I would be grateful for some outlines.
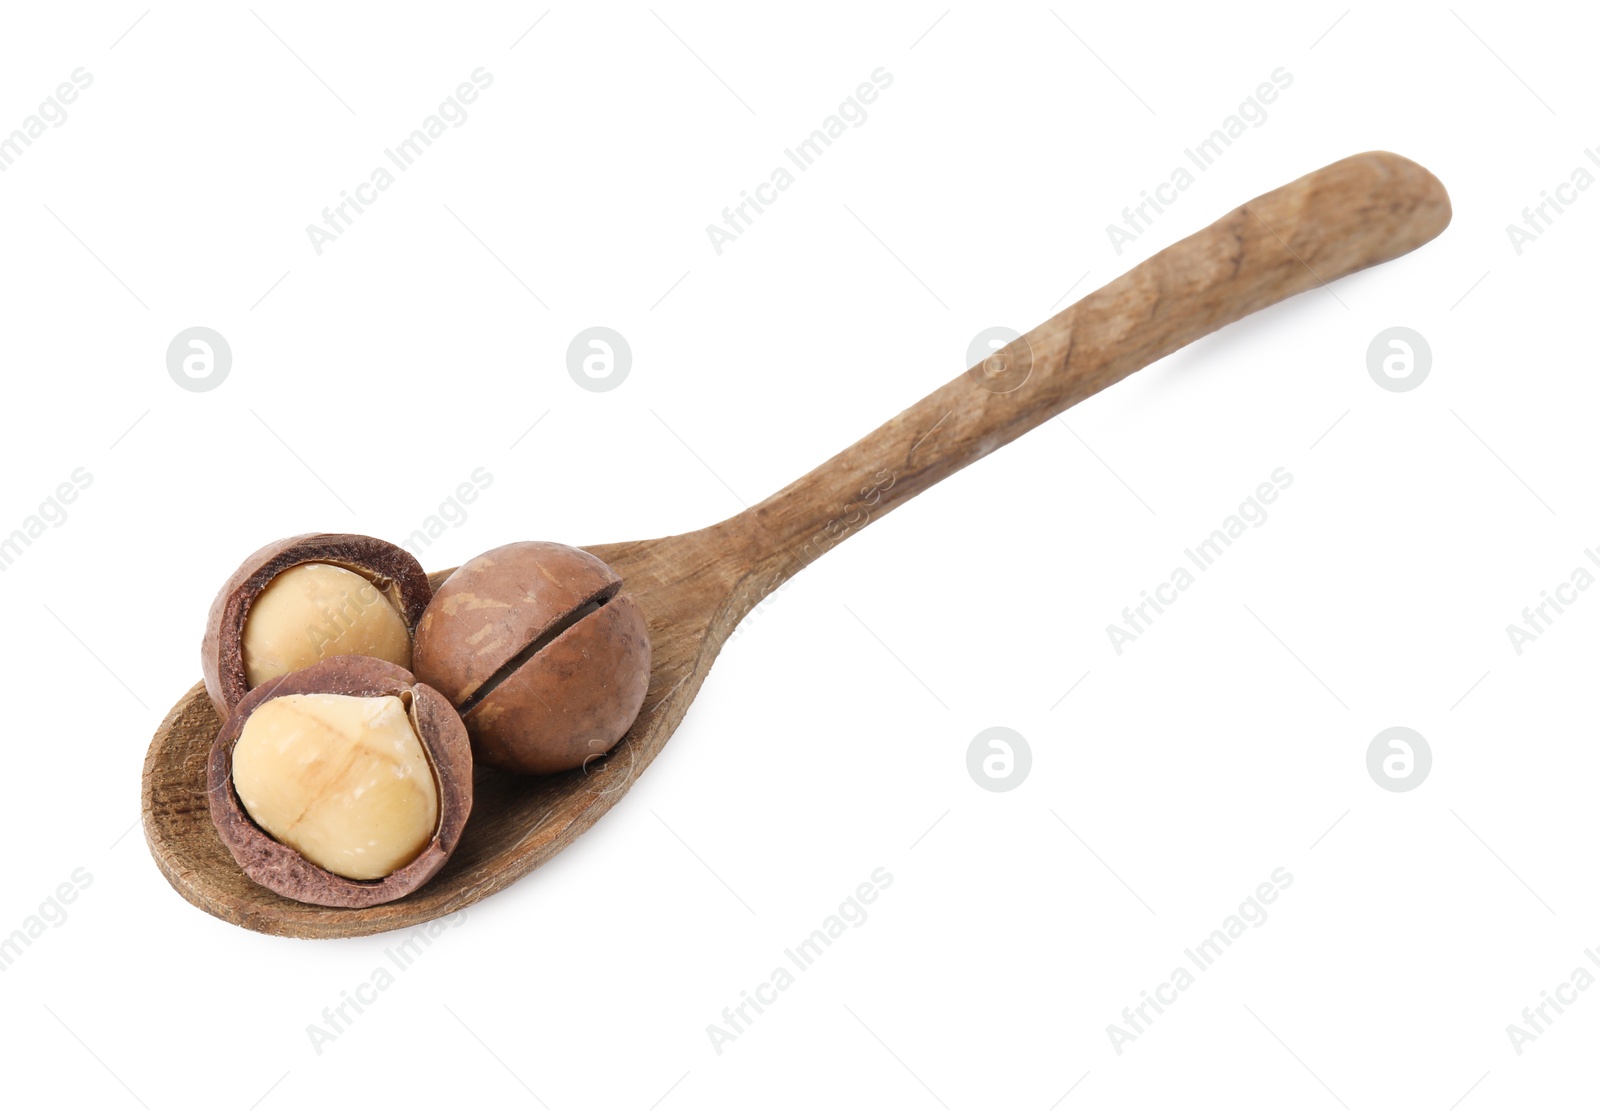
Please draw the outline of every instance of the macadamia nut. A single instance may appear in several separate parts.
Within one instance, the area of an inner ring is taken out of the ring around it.
[[[411,637],[405,621],[387,595],[361,574],[336,565],[321,563],[302,563],[280,573],[262,590],[247,614],[242,635],[245,674],[250,689],[281,675],[311,666],[324,658],[346,654],[370,656],[410,669],[412,656]]]
[[[428,757],[402,700],[396,696],[294,694],[275,697],[257,706],[245,723],[233,753],[233,782],[245,811],[263,830],[319,867],[355,881],[380,879],[413,861],[432,838],[439,821],[439,790]]]
[[[639,715],[650,682],[651,648],[645,612],[622,588],[622,576],[589,552],[553,542],[519,542],[494,549],[462,564],[440,586],[415,629],[415,675],[442,693],[460,711],[478,760],[521,774],[551,774],[581,766],[613,749]]]

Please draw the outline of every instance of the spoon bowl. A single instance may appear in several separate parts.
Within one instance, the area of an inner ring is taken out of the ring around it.
[[[1452,213],[1443,185],[1419,165],[1391,153],[1369,152],[1339,161],[1253,200],[1125,273],[942,387],[793,484],[727,521],[684,535],[588,548],[617,571],[646,616],[652,643],[652,674],[641,714],[617,747],[581,770],[545,777],[520,777],[477,766],[473,810],[455,854],[435,877],[409,897],[363,910],[322,907],[283,899],[245,877],[212,827],[207,795],[207,756],[221,725],[202,685],[196,684],[174,707],[154,734],[143,772],[142,817],[147,842],[163,874],[184,898],[211,914],[256,931],[306,938],[351,937],[433,921],[511,884],[568,845],[622,797],[671,737],[732,629],[767,593],[884,513],[1076,403],[1184,345],[1266,306],[1415,249],[1445,229]],[[431,576],[435,589],[449,572]]]
[[[202,682],[191,688],[164,719],[153,738],[144,769],[142,817],[146,839],[161,871],[179,894],[201,909],[240,926],[272,934],[309,938],[357,936],[430,922],[497,891],[555,855],[620,799],[674,732],[716,654],[737,620],[722,623],[734,579],[715,554],[713,529],[676,537],[587,548],[618,571],[649,622],[652,644],[651,682],[639,717],[616,748],[582,769],[544,777],[518,776],[486,766],[475,767],[473,811],[453,856],[434,878],[411,895],[382,906],[360,909],[325,908],[280,897],[246,877],[221,841],[211,820],[207,795],[206,761],[221,724]],[[429,576],[434,589],[451,573],[447,570]],[[680,565],[695,573],[684,579]]]

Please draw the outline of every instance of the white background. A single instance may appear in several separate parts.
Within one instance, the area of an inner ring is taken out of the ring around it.
[[[5,388],[0,530],[10,533],[79,466],[94,482],[0,579],[8,721],[0,935],[20,926],[79,867],[94,881],[0,976],[6,1112],[328,1115],[351,1110],[689,1115],[1166,1115],[1203,1106],[1236,1115],[1507,1116],[1592,1102],[1600,996],[1587,991],[1518,1057],[1505,1030],[1600,947],[1592,689],[1600,593],[1590,591],[1519,655],[1505,629],[1600,546],[1592,496],[1594,191],[1516,255],[1505,227],[1571,175],[1593,144],[1592,16],[1573,7],[1256,5],[872,6],[513,6],[452,12],[269,3],[262,7],[98,5],[5,14],[0,131],[16,128],[78,66],[94,83],[0,178]],[[590,543],[689,531],[774,491],[961,370],[973,334],[998,323],[1022,330],[1242,201],[1345,155],[1381,147],[1418,159],[1449,186],[1455,223],[1420,252],[1253,316],[1130,378],[939,487],[793,580],[738,631],[664,754],[613,812],[548,867],[472,909],[319,1056],[306,1033],[405,936],[304,944],[241,931],[190,908],[160,878],[135,825],[141,758],[162,713],[197,679],[200,630],[215,587],[267,539],[317,529],[405,538],[478,466],[495,481],[422,559],[437,569],[514,538]],[[1105,629],[1280,466],[1294,485],[1139,641],[1114,653]],[[894,81],[845,136],[720,257],[704,231],[880,66]],[[1294,84],[1125,254],[1114,254],[1105,229],[1281,66]],[[468,113],[320,256],[305,232],[479,66],[495,79]],[[879,866],[894,886],[740,1038],[717,1055],[706,1031]],[[1294,885],[1123,1054],[1107,1038],[1112,1024],[1280,866]],[[618,390],[587,392],[565,370],[568,341],[594,323],[626,335],[635,364]],[[1424,333],[1435,360],[1420,389],[1393,394],[1368,377],[1367,344],[1396,323]],[[220,389],[188,393],[165,370],[167,343],[198,323],[229,339],[234,367]],[[1033,770],[1014,792],[987,793],[967,773],[968,742],[994,724],[1026,736]],[[1412,793],[1386,792],[1367,773],[1368,742],[1398,724],[1431,743],[1433,771]]]

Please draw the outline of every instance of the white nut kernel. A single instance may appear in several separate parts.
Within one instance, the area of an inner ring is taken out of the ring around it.
[[[306,668],[326,658],[343,654],[368,655],[411,669],[411,636],[401,615],[385,593],[359,573],[332,564],[306,563],[289,568],[272,579],[257,597],[246,618],[242,636],[245,673],[250,688],[287,673]]]
[[[359,880],[381,879],[414,860],[431,839],[439,820],[439,797],[436,778],[418,734],[402,701],[396,697],[299,694],[275,697],[259,705],[245,723],[233,753],[233,782],[246,812],[262,829],[318,866],[343,877]]]

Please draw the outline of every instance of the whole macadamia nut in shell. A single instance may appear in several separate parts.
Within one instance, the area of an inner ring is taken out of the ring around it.
[[[635,601],[622,591],[622,577],[597,557],[570,546],[548,542],[523,542],[498,547],[462,565],[441,585],[416,627],[414,672],[456,704],[471,735],[475,756],[482,762],[519,773],[548,774],[577,767],[613,748],[637,717],[650,681],[650,646],[646,619]]]

